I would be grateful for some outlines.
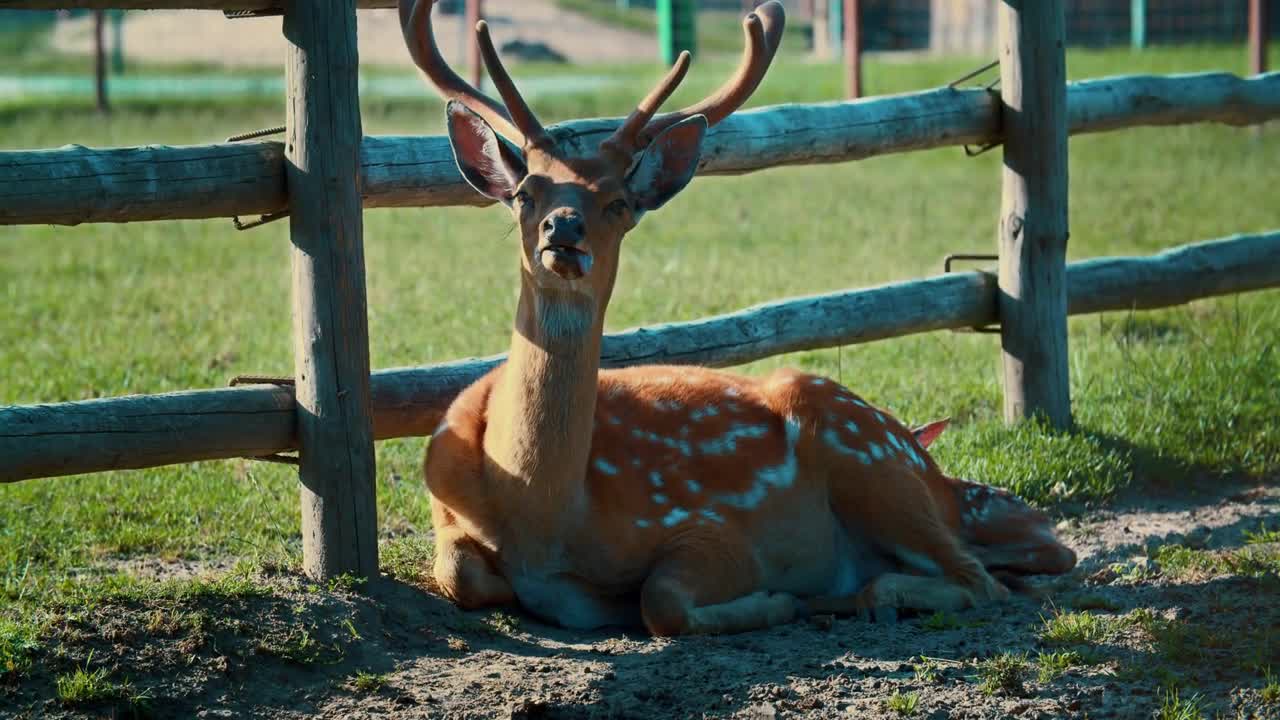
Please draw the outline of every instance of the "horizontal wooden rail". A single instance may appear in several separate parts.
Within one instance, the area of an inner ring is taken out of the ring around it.
[[[261,455],[295,448],[293,393],[285,387],[255,386],[44,405],[0,407],[0,482],[220,458]],[[717,317],[632,330],[605,337],[604,366],[669,363],[727,366],[794,351],[858,343],[928,331],[996,322],[995,278],[981,273],[959,273],[922,280],[772,303]],[[1066,273],[1070,314],[1176,305],[1200,298],[1280,286],[1280,231],[1257,235],[1244,235],[1180,247],[1150,257],[1100,258],[1070,264]],[[454,396],[501,360],[495,356],[426,367],[378,371],[371,376],[375,438],[429,435]]]
[[[0,224],[69,224],[252,215],[286,208],[282,144],[273,141],[187,147],[151,147],[96,150],[75,146],[51,150],[0,152]],[[699,172],[708,175],[741,174],[785,165],[835,163],[912,150],[998,141],[998,98],[984,91],[945,89],[827,104],[777,106],[736,114],[710,130]],[[1076,82],[1068,88],[1068,121],[1070,133],[1085,133],[1135,126],[1201,122],[1248,124],[1280,118],[1280,72],[1244,79],[1222,73],[1163,77],[1135,76]],[[461,179],[445,137],[365,137],[362,148],[364,207],[415,207],[487,204]],[[583,151],[594,148],[616,125],[618,120],[583,120],[558,125],[554,130],[567,146]]]

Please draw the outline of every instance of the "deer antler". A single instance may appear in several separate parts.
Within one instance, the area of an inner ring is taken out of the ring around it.
[[[645,147],[663,130],[687,118],[700,114],[707,117],[708,125],[715,125],[738,109],[758,87],[777,52],[785,26],[785,12],[779,0],[770,0],[747,16],[743,22],[746,44],[742,60],[735,74],[717,91],[700,102],[678,111],[653,119],[659,107],[675,90],[688,70],[689,56],[683,52],[672,69],[610,138],[602,144],[625,152],[634,153]]]
[[[483,118],[501,134],[525,148],[549,142],[550,138],[521,95],[502,63],[494,46],[486,23],[482,20],[476,27],[477,40],[487,69],[506,106],[505,108],[469,84],[451,69],[441,55],[435,40],[430,15],[435,0],[399,0],[399,15],[406,44],[415,63],[446,100],[456,100]]]

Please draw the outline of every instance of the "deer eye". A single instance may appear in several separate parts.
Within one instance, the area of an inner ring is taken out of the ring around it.
[[[528,192],[520,190],[513,195],[513,202],[522,208],[526,207],[531,203],[532,199]]]
[[[618,198],[609,204],[606,208],[606,212],[611,215],[617,217],[624,215],[629,208],[627,201],[622,198]]]

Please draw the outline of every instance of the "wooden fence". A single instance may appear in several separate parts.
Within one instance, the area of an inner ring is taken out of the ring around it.
[[[377,574],[373,440],[429,434],[453,396],[501,360],[495,357],[424,367],[369,372],[361,208],[485,204],[460,178],[445,138],[362,137],[356,93],[355,8],[391,6],[393,0],[288,0],[283,7],[285,36],[290,40],[288,142],[249,142],[195,146],[0,152],[0,224],[118,222],[290,212],[293,249],[296,387],[269,384],[0,409],[0,482],[299,450],[302,485],[304,568],[315,577]],[[1001,91],[947,88],[850,102],[772,107],[734,115],[708,134],[700,173],[739,174],[783,165],[839,162],[945,145],[1004,145],[999,275],[972,272],[774,303],[715,318],[638,329],[606,337],[603,364],[678,363],[726,366],[790,351],[850,344],[940,329],[1000,324],[1008,420],[1041,414],[1060,427],[1068,426],[1066,314],[1168,306],[1210,296],[1280,286],[1280,231],[1188,245],[1147,258],[1106,258],[1066,264],[1067,135],[1139,126],[1210,122],[1249,126],[1280,117],[1280,72],[1244,79],[1221,73],[1155,77],[1135,76],[1065,83],[1062,0],[1000,4]],[[85,7],[262,9],[267,0],[12,0],[16,8]],[[552,128],[565,147],[590,151],[619,121],[586,119]]]

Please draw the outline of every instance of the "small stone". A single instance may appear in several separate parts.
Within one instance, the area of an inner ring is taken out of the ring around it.
[[[810,617],[810,623],[816,628],[823,631],[830,631],[834,625],[835,616],[830,614],[818,614]]]

